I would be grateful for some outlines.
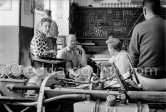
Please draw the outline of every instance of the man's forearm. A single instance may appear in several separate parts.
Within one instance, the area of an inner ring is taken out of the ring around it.
[[[139,57],[135,57],[131,55],[130,56],[131,63],[134,68],[137,68],[138,64],[138,63],[139,59],[138,61]]]
[[[101,65],[106,67],[111,66],[111,64],[108,60],[107,62],[101,62]]]
[[[86,54],[84,53],[82,53],[81,58],[81,62],[80,62],[82,66],[86,66],[87,65],[87,61]]]

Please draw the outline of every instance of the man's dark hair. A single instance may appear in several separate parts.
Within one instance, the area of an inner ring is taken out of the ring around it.
[[[44,17],[46,18],[42,18],[41,23],[42,26],[44,22],[48,22],[51,23],[52,22],[51,18],[50,18]]]
[[[149,8],[154,14],[159,15],[160,15],[161,10],[160,1],[161,0],[144,0],[142,6],[145,7]]]
[[[52,11],[48,9],[45,9],[44,11],[45,15],[46,13],[50,18],[51,16]]]
[[[107,35],[109,36],[114,36],[114,33],[112,32]]]

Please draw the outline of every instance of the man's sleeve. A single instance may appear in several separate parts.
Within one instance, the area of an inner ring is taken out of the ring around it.
[[[78,54],[78,58],[79,64],[83,65],[81,66],[86,66],[87,64],[87,60],[85,50],[81,47],[79,48],[81,52],[82,53]]]
[[[79,63],[83,66],[86,66],[87,65],[87,61],[86,54],[84,52],[81,56],[80,54],[78,58],[79,59]]]
[[[133,66],[133,67],[137,67],[138,63],[139,63],[139,54],[140,56],[139,47],[139,41],[138,43],[139,38],[139,34],[136,27],[135,27],[133,31],[133,33],[130,41],[129,50],[129,54],[131,62]]]

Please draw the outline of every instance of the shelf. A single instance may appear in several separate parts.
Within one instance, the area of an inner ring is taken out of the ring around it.
[[[129,6],[131,7],[79,7],[82,9],[138,9],[136,8],[141,9],[143,8],[139,6],[135,7]]]
[[[93,54],[100,53],[100,52],[105,50],[106,48],[107,50],[107,46],[82,46],[84,49],[86,53]]]
[[[108,38],[78,38],[78,40],[106,40]]]
[[[85,46],[83,45],[84,48],[89,48],[90,47],[92,49],[100,49],[107,48],[107,46],[98,46],[86,45]]]
[[[107,40],[107,38],[78,38],[78,40]],[[130,40],[130,38],[119,38],[117,39],[124,40]]]
[[[119,38],[117,39],[124,40],[130,40],[130,38]]]

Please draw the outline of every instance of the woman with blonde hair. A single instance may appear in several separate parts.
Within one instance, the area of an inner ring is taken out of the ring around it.
[[[31,41],[30,48],[30,52],[33,57],[40,58],[47,57],[49,54],[56,55],[56,48],[54,51],[52,46],[51,48],[48,40],[46,37],[50,30],[52,20],[49,18],[43,18],[41,21],[41,25],[40,29],[36,30],[34,36]],[[54,44],[56,44],[55,42]]]

